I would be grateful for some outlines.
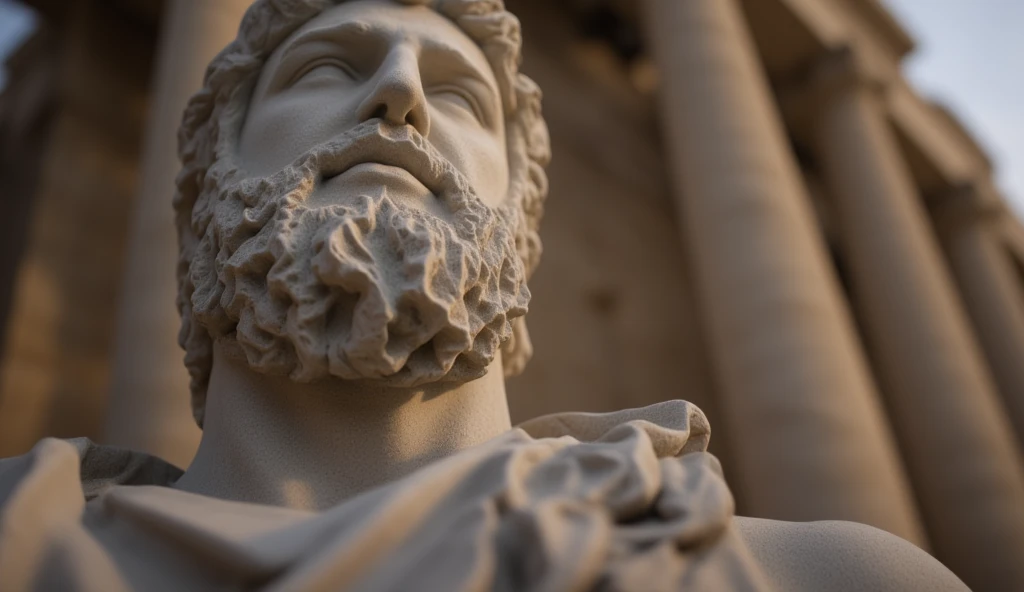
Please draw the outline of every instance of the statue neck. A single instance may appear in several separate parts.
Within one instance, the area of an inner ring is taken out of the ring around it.
[[[228,357],[217,345],[208,392],[203,437],[194,462],[174,487],[218,498],[310,510],[324,510],[369,489],[400,478],[429,463],[491,439],[511,428],[500,359],[493,362],[486,377],[460,385],[433,385],[416,389],[402,389],[334,380],[302,385],[283,377],[270,377],[252,372],[244,363]]]

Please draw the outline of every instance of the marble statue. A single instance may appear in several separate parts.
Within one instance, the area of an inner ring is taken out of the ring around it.
[[[243,21],[237,39],[214,60],[186,112],[179,137],[182,164],[175,203],[180,241],[179,306],[195,418],[205,431],[197,456],[186,472],[149,455],[73,440],[44,439],[26,456],[0,461],[0,590],[160,590],[253,589],[282,590],[964,590],[958,579],[921,549],[871,527],[839,522],[799,524],[737,518],[718,461],[705,451],[710,431],[702,412],[682,400],[608,414],[567,413],[510,426],[503,379],[522,370],[532,352],[525,321],[530,295],[526,281],[540,259],[539,229],[550,149],[536,85],[519,72],[519,23],[498,0],[256,0]]]

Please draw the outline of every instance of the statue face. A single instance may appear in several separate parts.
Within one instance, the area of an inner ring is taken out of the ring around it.
[[[203,229],[189,267],[191,316],[231,355],[245,358],[252,370],[308,382],[330,377],[410,388],[437,382],[460,382],[481,377],[512,335],[512,321],[525,314],[529,296],[515,238],[524,213],[514,199],[506,202],[509,180],[503,112],[498,86],[482,52],[456,26],[431,9],[366,0],[353,0],[328,10],[305,24],[276,49],[263,69],[252,96],[235,157],[219,163],[234,168],[199,211]]]
[[[481,49],[447,18],[424,6],[404,7],[386,0],[352,0],[331,8],[305,24],[273,53],[263,70],[252,97],[239,144],[239,163],[246,174],[267,175],[282,168],[316,145],[327,142],[369,120],[379,119],[393,126],[411,125],[449,162],[463,174],[482,202],[494,208],[502,203],[509,187],[503,110],[497,82]],[[310,198],[311,204],[337,204],[344,197],[378,190],[385,185],[391,199],[444,217],[445,209],[417,177],[393,163],[362,163],[322,183]]]

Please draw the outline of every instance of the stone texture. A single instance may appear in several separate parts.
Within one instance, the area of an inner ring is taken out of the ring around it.
[[[713,347],[704,351],[712,336],[704,304],[693,306],[702,278],[691,262],[700,257],[730,261],[736,244],[715,242],[717,228],[731,228],[738,210],[716,219],[698,244],[673,212],[668,172],[677,165],[658,149],[659,118],[650,95],[659,75],[645,54],[646,36],[637,30],[636,5],[625,0],[609,3],[509,0],[508,5],[523,16],[528,40],[526,70],[544,86],[556,160],[549,172],[556,199],[549,204],[544,237],[550,252],[530,283],[535,297],[529,315],[538,352],[526,375],[510,383],[512,415],[519,420],[547,412],[574,409],[609,411],[682,396],[700,403],[715,426],[714,446],[742,508],[775,491],[776,481],[743,479],[744,466],[731,461],[728,440],[747,456],[747,448],[776,448],[777,440],[758,440],[730,425],[719,411],[722,387]],[[44,364],[29,365],[20,375],[18,396],[0,391],[0,440],[21,441],[10,453],[22,452],[41,434],[95,434],[106,391],[94,386],[109,380],[89,369],[106,367],[113,349],[107,346],[113,300],[67,299],[52,278],[40,278],[37,270],[23,276],[17,298],[37,312],[24,316],[41,330],[24,323],[14,340],[32,346]],[[869,52],[874,69],[896,76],[899,59],[911,46],[885,18],[881,4],[824,0],[740,0],[774,90],[788,89],[796,74],[824,50],[848,42]],[[780,589],[823,588],[813,578],[840,571],[863,588],[883,587],[861,578],[866,571],[838,569],[828,560],[837,556],[869,558],[876,568],[896,558],[912,573],[921,565],[898,553],[901,543],[865,528],[819,524],[811,527],[737,519],[736,526],[760,562],[775,558],[777,569],[766,571]],[[878,111],[896,124],[898,157],[905,159],[917,188],[933,196],[965,180],[987,178],[991,172],[982,153],[961,126],[921,99],[902,81]],[[445,455],[509,421],[503,402],[477,400],[485,412],[474,421],[444,424],[445,441],[418,460],[414,451],[432,443],[427,432],[383,441],[387,459],[402,457],[412,463],[397,473]],[[297,425],[317,425],[315,430],[293,429],[298,444],[305,432],[342,426],[348,438],[318,446],[349,450],[354,457],[375,451],[359,448],[361,436],[403,416],[369,404],[348,423],[312,400],[274,408],[274,414],[296,413]],[[987,264],[1009,255],[1007,237],[987,225],[951,251],[948,236],[942,239],[955,277],[973,277],[970,287],[991,281]],[[103,109],[109,123],[122,113],[134,114],[125,124],[91,127],[89,134],[125,137],[139,130],[135,107],[103,98],[102,92],[123,92],[113,79],[101,74],[102,85],[84,86],[97,73],[78,60],[76,97],[89,109]],[[180,396],[162,399],[180,413],[160,418],[160,407],[138,424],[152,431],[144,439],[186,434],[171,446],[180,463],[191,457],[196,433]],[[161,354],[125,348],[128,370],[136,363],[141,371],[130,378],[146,392],[168,382],[163,369],[177,367],[181,352],[170,346]],[[808,184],[820,175],[816,154],[806,148],[815,128],[789,112],[775,152],[786,157],[785,141],[793,141]],[[834,207],[833,187],[812,188],[820,226],[828,236],[847,290],[851,284],[848,261],[837,240],[841,218]],[[142,16],[157,6],[138,0],[112,2],[33,0],[33,5],[68,22],[80,22],[88,12],[71,6],[110,7],[113,15],[130,6]],[[312,482],[265,480],[267,503],[309,505],[318,501]],[[90,392],[65,404],[44,394],[57,379],[53,366],[69,367]],[[239,449],[233,466],[288,473],[303,461],[283,455],[258,456]],[[51,337],[70,320],[62,315],[87,302],[95,314],[73,342]],[[969,287],[960,290],[1005,401],[1006,389],[973,306]],[[171,233],[142,232],[144,240],[130,248],[165,254],[173,250]],[[128,336],[170,344],[175,323],[150,323]],[[27,262],[78,229],[34,235]],[[89,274],[89,292],[113,294],[117,274]],[[83,23],[84,30],[100,29],[111,42],[123,37],[124,26],[94,20]],[[444,397],[422,398],[410,413],[445,414]],[[66,155],[59,146],[65,143],[80,151],[82,134],[59,133],[47,149]],[[979,294],[985,302],[1007,302],[1007,294],[1020,287],[1016,274],[1005,291]],[[102,226],[96,244],[124,240],[123,231]],[[777,366],[807,367],[804,355],[777,356]],[[1004,346],[1017,340],[1008,321],[993,336]],[[860,295],[851,293],[863,334],[870,335]],[[93,195],[92,200],[122,204],[123,191]],[[866,346],[877,371],[884,356],[871,339]],[[145,51],[106,56],[110,64],[145,56]],[[901,589],[920,587],[900,582],[898,575],[882,570],[887,583]],[[745,146],[748,127],[720,147]],[[783,430],[761,425],[751,433],[771,436]],[[804,531],[798,540],[780,543],[791,528]],[[931,514],[926,527],[945,520],[954,514]],[[160,298],[155,287],[153,295],[135,285],[134,292],[142,298]],[[365,482],[348,484],[359,488],[373,482],[374,471],[364,471]],[[748,290],[745,296],[755,303],[764,297],[760,290]],[[129,323],[153,320],[149,315],[138,311]],[[237,409],[247,401],[243,395],[225,406]],[[27,158],[32,146],[25,143],[16,163]],[[487,391],[494,395],[497,382],[490,374]],[[152,278],[169,277],[169,271],[152,270]],[[982,306],[991,322],[995,310],[990,304]],[[211,4],[198,2],[192,9],[204,12]],[[14,198],[24,205],[32,203],[28,194]],[[241,427],[258,432],[259,425],[242,422]],[[821,570],[806,570],[807,561],[823,566]],[[795,203],[805,202],[797,182]],[[4,234],[11,245],[20,242],[14,234]],[[814,436],[825,440],[836,434],[826,431]],[[103,140],[89,146],[106,152]],[[960,463],[961,470],[974,470],[975,464]],[[81,90],[101,91],[100,100]],[[124,224],[124,215],[114,215],[115,224]],[[972,217],[954,219],[957,228]],[[88,341],[89,348],[68,345]],[[153,206],[166,214],[166,203]]]
[[[546,203],[542,235],[545,246],[544,262],[531,279],[530,331],[536,352],[525,373],[507,382],[513,423],[550,413],[575,410],[606,412],[683,397],[701,407],[716,430],[709,447],[729,472],[728,452],[723,448],[729,433],[716,412],[714,386],[710,382],[685,254],[675,220],[652,94],[633,85],[632,69],[604,43],[565,33],[578,26],[573,16],[541,0],[511,0],[505,4],[522,20],[525,38],[523,70],[542,87],[554,158],[547,168],[552,198]]]
[[[0,582],[13,591],[42,587],[117,590],[299,589],[394,590],[743,590],[898,591],[910,589],[959,592],[967,590],[949,571],[917,547],[872,527],[837,522],[797,523],[733,519],[731,499],[715,458],[704,451],[709,430],[701,412],[691,405],[676,401],[612,414],[559,414],[535,419],[484,445],[465,451],[325,512],[315,513],[201,497],[172,487],[181,471],[149,456],[80,441],[43,440],[28,456],[0,461],[0,518],[9,528],[0,532]]]
[[[871,524],[921,544],[925,541],[904,475],[869,374],[810,211],[810,205],[739,9],[731,0],[653,0],[647,4],[647,19],[662,75],[661,106],[680,220],[694,268],[698,300],[708,327],[708,339],[723,418],[726,424],[745,506],[753,515],[793,520],[810,520],[837,517]]]
[[[1016,432],[1019,450],[1024,451],[1024,364],[1019,363],[1024,359],[1024,291],[1010,255],[995,230],[1002,219],[1011,215],[986,182],[982,181],[957,188],[938,198],[934,213],[938,232],[954,278],[997,385],[1005,412]]]
[[[200,437],[191,419],[188,404],[179,394],[188,388],[188,374],[180,364],[167,364],[168,360],[182,359],[175,338],[179,323],[174,302],[176,253],[173,214],[169,207],[179,163],[176,156],[178,126],[188,97],[198,89],[209,60],[232,39],[250,0],[171,0],[166,3],[153,83],[153,102],[150,109],[135,205],[131,220],[126,266],[120,290],[122,305],[117,314],[117,349],[113,357],[111,395],[103,441],[161,455],[176,463],[188,464]]]
[[[878,81],[863,75],[855,52],[839,51],[820,64],[819,77],[818,154],[838,212],[843,257],[848,264],[856,300],[862,308],[868,343],[872,346],[891,417],[936,554],[976,590],[991,590],[1024,588],[1024,514],[1024,468],[990,376],[954,289],[920,199],[900,158],[892,134],[880,109]]]

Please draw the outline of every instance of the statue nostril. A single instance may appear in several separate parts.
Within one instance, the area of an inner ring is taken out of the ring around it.
[[[374,110],[371,115],[371,118],[386,119],[388,110],[387,106],[381,102]]]

